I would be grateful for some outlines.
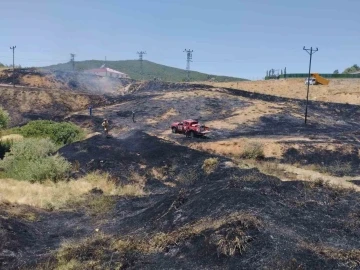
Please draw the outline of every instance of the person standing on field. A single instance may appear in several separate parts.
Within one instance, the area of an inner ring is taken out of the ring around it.
[[[135,111],[132,111],[132,120],[134,124],[135,122]]]
[[[109,123],[107,119],[105,118],[102,124],[102,126],[104,130],[105,135],[108,136],[109,132]]]

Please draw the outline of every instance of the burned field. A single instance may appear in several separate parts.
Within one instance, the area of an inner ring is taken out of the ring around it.
[[[111,102],[96,106],[91,117],[86,108],[70,111],[65,119],[92,132],[101,132],[101,122],[104,117],[109,118],[112,138],[106,138],[101,134],[90,136],[86,139],[60,148],[58,152],[72,164],[72,171],[65,183],[83,183],[83,177],[95,172],[108,177],[110,182],[122,188],[122,192],[112,193],[106,191],[107,186],[94,188],[59,206],[38,207],[7,202],[0,206],[0,252],[0,269],[360,269],[360,198],[356,182],[359,171],[359,106],[354,105],[314,102],[309,103],[309,125],[303,125],[304,101],[229,89],[212,87],[196,84],[177,84],[157,82],[145,82],[130,85],[125,95],[113,96]],[[348,184],[347,188],[319,179],[310,182],[299,174],[297,180],[285,181],[274,173],[266,173],[263,168],[269,161],[285,166],[300,167],[326,176],[339,177]],[[196,119],[210,127],[211,133],[205,138],[187,138],[183,135],[171,133],[170,126],[172,122],[190,118]],[[244,155],[243,150],[254,142],[266,142],[260,153]],[[131,120],[135,111],[135,123]]]
[[[108,197],[94,190],[85,196],[89,203],[75,209],[69,207],[55,211],[47,211],[29,208],[21,210],[17,217],[7,209],[18,206],[10,205],[2,207],[1,221],[2,246],[1,259],[2,269],[27,269],[34,267],[41,269],[55,269],[73,264],[81,269],[96,269],[105,265],[108,270],[121,266],[125,269],[224,269],[276,269],[281,266],[287,269],[355,269],[359,267],[359,215],[360,197],[356,191],[328,186],[324,183],[283,182],[276,178],[265,175],[254,169],[240,169],[232,161],[222,157],[194,150],[165,141],[139,131],[129,133],[121,139],[108,139],[98,136],[71,145],[60,150],[69,160],[80,163],[78,170],[102,170],[110,172],[119,183],[137,183],[143,185],[144,195],[136,197]],[[89,213],[87,209],[93,202],[109,200],[106,211]],[[89,167],[90,156],[99,158],[98,166]],[[207,159],[216,159],[216,164],[210,169],[205,166]],[[33,213],[36,218],[29,220],[24,213]],[[65,239],[74,241],[63,245]],[[136,172],[136,176],[130,174]]]

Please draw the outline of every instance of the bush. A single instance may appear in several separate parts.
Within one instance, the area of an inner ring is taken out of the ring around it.
[[[265,156],[263,148],[263,145],[258,143],[249,143],[251,144],[247,145],[243,152],[242,151],[241,157],[247,159],[263,159]]]
[[[64,178],[71,168],[71,164],[59,155],[51,155],[55,152],[56,148],[55,144],[48,139],[27,138],[22,141],[13,143],[9,153],[6,153],[4,159],[0,163],[0,168],[4,169],[7,177],[14,178],[20,180],[27,180],[33,182],[41,182],[48,179],[54,181]]]
[[[219,164],[219,162],[218,158],[209,158],[205,160],[204,161],[202,168],[206,174],[210,174],[215,171]]]
[[[1,141],[0,139],[0,159],[3,159],[5,155],[5,153],[9,152],[10,150],[10,149],[12,142],[8,140],[4,141]]]
[[[6,111],[1,108],[3,107],[0,107],[0,130],[6,128],[9,122],[9,115]]]
[[[71,123],[63,122],[60,123],[48,120],[37,120],[30,122],[26,125],[21,128],[20,133],[25,137],[39,137],[44,138],[49,137],[55,144],[60,145],[69,144],[82,139],[84,135],[81,129],[75,125]]]

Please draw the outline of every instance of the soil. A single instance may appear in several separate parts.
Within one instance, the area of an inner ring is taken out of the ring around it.
[[[147,177],[146,184],[148,195],[138,198],[118,198],[113,210],[102,214],[100,218],[96,216],[90,216],[80,209],[76,212],[64,210],[57,212],[42,212],[35,209],[30,210],[37,213],[39,219],[30,222],[9,217],[6,211],[1,213],[1,230],[5,240],[2,245],[0,260],[2,269],[15,269],[19,267],[28,267],[46,260],[51,250],[57,249],[63,240],[93,236],[96,228],[115,239],[129,235],[140,239],[150,234],[160,232],[169,233],[204,218],[223,219],[228,214],[238,211],[249,213],[259,218],[264,226],[258,229],[250,229],[245,232],[252,240],[248,245],[244,253],[229,257],[217,255],[216,247],[208,241],[220,231],[209,229],[198,235],[193,235],[174,245],[169,245],[165,251],[153,254],[137,253],[128,269],[224,269],[224,265],[229,269],[276,269],[277,265],[293,265],[301,269],[348,269],[349,261],[329,257],[325,254],[317,253],[299,244],[304,243],[346,250],[359,249],[360,230],[358,226],[352,226],[349,217],[360,208],[360,195],[354,191],[340,193],[336,190],[319,186],[310,188],[302,182],[283,182],[275,178],[262,174],[256,169],[246,170],[225,165],[229,160],[219,157],[219,168],[211,175],[204,174],[201,166],[205,158],[214,156],[150,136],[140,131],[134,131],[117,138],[108,139],[99,135],[63,148],[59,151],[71,161],[76,160],[80,161],[81,167],[87,170],[98,169],[117,175],[120,181],[129,166],[137,166],[142,163],[148,168],[169,165],[177,166],[178,170],[166,180],[176,183],[174,187],[166,186],[159,180]],[[190,166],[199,173],[194,182],[184,184],[176,181],[177,177],[184,169],[189,170]],[[97,168],[87,168],[88,159],[95,157],[105,161],[110,160],[114,163]],[[171,208],[181,192],[182,199],[176,208]],[[146,174],[146,170],[136,169],[139,173]],[[88,151],[85,156],[80,149]]]
[[[351,176],[353,180],[349,185],[357,185],[356,177],[359,173],[359,157],[360,143],[358,135],[360,114],[358,105],[310,101],[308,124],[304,124],[303,116],[305,101],[227,88],[212,87],[198,84],[177,84],[157,82],[131,84],[123,95],[102,96],[110,102],[100,103],[89,117],[87,108],[68,109],[65,114],[51,108],[49,99],[47,112],[40,110],[41,115],[51,114],[75,123],[95,133],[85,140],[61,148],[58,152],[71,162],[80,164],[78,170],[72,172],[72,177],[76,178],[95,170],[108,172],[119,185],[144,181],[145,195],[137,197],[114,197],[115,203],[113,209],[93,216],[82,207],[48,211],[28,207],[23,211],[37,214],[35,221],[13,216],[9,208],[20,208],[25,206],[11,205],[0,205],[0,235],[3,240],[0,246],[0,269],[28,269],[49,260],[64,241],[96,236],[98,232],[110,235],[112,239],[145,239],[157,233],[169,235],[210,217],[214,224],[221,219],[226,221],[218,228],[212,226],[174,242],[167,243],[164,249],[153,253],[133,251],[126,264],[126,269],[360,269],[358,253],[360,249],[360,195],[355,190],[330,187],[321,181],[282,181],[276,177],[263,174],[257,168],[245,169],[236,163],[237,158],[221,154],[220,144],[228,143],[232,149],[241,141],[251,140],[271,143],[263,160],[277,160],[284,165],[295,164],[333,167],[337,164],[351,164],[345,176]],[[211,128],[210,136],[202,138],[187,138],[183,135],[171,133],[170,126],[172,122],[188,118],[196,118]],[[237,249],[233,257],[217,253],[218,237],[226,237],[226,232],[240,230],[247,241],[245,250],[241,253]],[[231,222],[228,216],[237,212],[244,213],[260,220],[261,226],[245,226],[245,221]],[[204,161],[210,158],[218,158],[217,168],[209,174],[203,169]],[[107,250],[106,262],[110,269],[115,269],[115,263],[123,254],[114,254]],[[104,117],[109,118],[111,138],[106,138],[102,133],[101,122]],[[100,190],[95,190],[86,198],[90,201],[99,196],[104,196]],[[90,258],[94,255],[90,251],[78,260]],[[22,103],[17,95],[12,107]],[[135,110],[135,123],[131,118]]]
[[[306,99],[307,85],[305,85],[305,78],[303,79],[289,79],[253,81],[229,82],[224,83],[208,82],[203,82],[206,84],[217,87],[221,87],[245,90],[251,92],[298,99]],[[310,86],[309,97],[310,100],[327,102],[342,103],[346,103],[358,105],[360,104],[360,79],[330,79],[329,85],[316,85]]]

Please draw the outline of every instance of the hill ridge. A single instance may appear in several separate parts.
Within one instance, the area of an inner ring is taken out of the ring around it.
[[[183,69],[177,68],[155,63],[147,60],[143,60],[143,70],[145,74],[141,75],[139,60],[119,60],[117,61],[107,61],[106,66],[113,69],[126,73],[133,79],[138,80],[151,80],[155,78],[166,81],[181,82],[186,81],[187,75],[187,71]],[[207,81],[212,79],[219,82],[232,81],[242,81],[247,79],[233,77],[208,74],[195,71],[190,71],[190,81]],[[75,62],[75,68],[79,71],[90,69],[97,68],[104,64],[104,60],[85,60]],[[72,70],[72,64],[69,62],[48,66],[42,67],[43,69],[64,70]]]

